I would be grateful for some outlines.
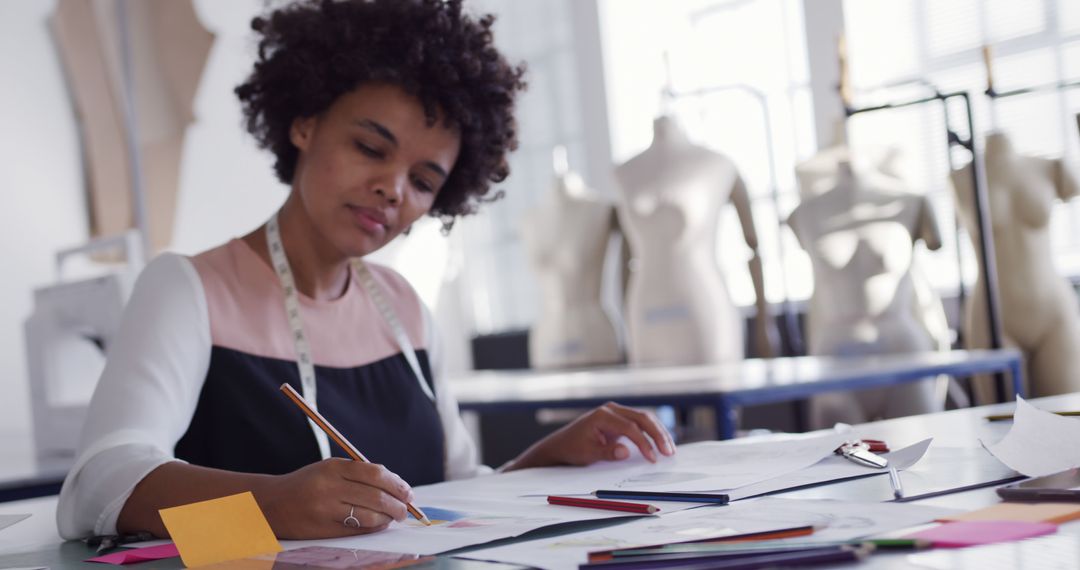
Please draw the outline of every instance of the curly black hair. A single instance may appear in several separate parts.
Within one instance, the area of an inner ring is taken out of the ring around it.
[[[430,214],[441,219],[447,232],[456,217],[474,213],[479,203],[500,198],[501,192],[487,199],[491,184],[502,182],[509,174],[506,154],[517,148],[516,123],[513,115],[515,95],[524,88],[524,65],[511,65],[493,46],[493,15],[474,18],[462,12],[462,0],[301,0],[252,20],[251,26],[261,37],[253,73],[234,91],[241,101],[247,130],[276,156],[275,171],[280,181],[291,185],[299,154],[288,133],[295,118],[316,116],[330,107],[337,98],[368,82],[393,83],[421,101],[430,126],[440,111],[448,124],[461,132],[461,147],[457,161],[433,204]]]

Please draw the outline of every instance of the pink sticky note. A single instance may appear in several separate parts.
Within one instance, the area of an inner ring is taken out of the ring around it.
[[[1055,533],[1058,525],[1042,522],[992,521],[967,521],[949,523],[909,535],[904,538],[928,539],[935,547],[953,548],[1012,541],[1035,537]]]
[[[168,544],[125,550],[89,559],[85,562],[92,562],[119,565],[132,564],[141,562],[158,560],[180,556],[174,543]]]

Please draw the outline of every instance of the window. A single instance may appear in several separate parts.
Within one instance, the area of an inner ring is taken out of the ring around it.
[[[925,91],[917,86],[887,89],[880,87],[924,78],[943,91],[966,90],[972,93],[978,135],[997,130],[1007,133],[1019,153],[1053,158],[1064,157],[1075,167],[1080,154],[1075,116],[1080,109],[1080,90],[1051,91],[991,101],[982,93],[987,85],[981,50],[984,44],[993,45],[995,85],[998,91],[1080,79],[1080,4],[1072,0],[1017,2],[1006,0],[958,0],[938,3],[932,0],[846,0],[844,6],[851,76],[859,104],[904,98]],[[927,192],[937,209],[945,240],[945,248],[925,257],[925,268],[935,287],[944,292],[956,291],[959,282],[958,259],[963,259],[963,280],[970,285],[978,273],[967,235],[957,236],[951,192],[946,182],[949,168],[941,109],[929,106],[857,116],[849,122],[852,146],[896,145],[906,154],[906,176],[914,190]],[[1051,239],[1058,270],[1074,275],[1080,272],[1080,234],[1069,229],[1080,222],[1080,202],[1056,205],[1051,224]],[[965,164],[970,157],[956,153],[957,165]]]

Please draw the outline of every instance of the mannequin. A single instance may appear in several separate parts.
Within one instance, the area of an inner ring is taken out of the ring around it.
[[[804,201],[835,188],[841,164],[846,163],[845,168],[861,173],[872,172],[895,180],[898,191],[905,186],[901,174],[901,154],[895,147],[860,147],[858,153],[853,153],[846,141],[846,127],[843,120],[838,120],[834,126],[834,143],[796,166],[796,176],[801,197]],[[909,274],[916,298],[911,306],[916,319],[935,341],[938,350],[949,350],[951,343],[951,332],[941,299],[934,290],[928,278],[917,263],[909,267]],[[959,407],[966,407],[969,403],[965,393],[957,386],[955,391],[950,392]]]
[[[693,144],[672,118],[663,116],[654,121],[654,138],[650,147],[614,170],[623,193],[617,210],[635,261],[627,292],[628,354],[632,364],[704,364],[743,359],[744,351],[743,317],[732,301],[717,263],[716,240],[721,209],[730,200],[735,206],[746,242],[754,254],[749,266],[756,294],[758,311],[754,331],[756,345],[766,357],[773,353],[761,266],[748,193],[733,163],[725,156]]]
[[[577,174],[569,171],[564,149],[560,148],[555,151],[556,184],[543,203],[527,213],[522,226],[523,239],[540,281],[542,298],[540,318],[529,333],[530,365],[534,368],[562,368],[621,363],[622,357],[615,328],[602,306],[601,289],[605,258],[611,236],[616,230],[616,218],[613,204],[594,195]]]
[[[1080,193],[1077,179],[1062,160],[1051,160],[1017,155],[1005,133],[994,133],[987,136],[985,154],[988,202],[998,273],[1002,325],[1006,343],[1020,348],[1024,354],[1029,395],[1033,397],[1080,391],[1080,308],[1069,284],[1058,275],[1053,265],[1048,228],[1052,207],[1057,199],[1067,200]],[[981,274],[966,308],[968,348],[988,348],[990,344],[985,294]],[[970,165],[952,173],[951,178],[962,220],[974,243],[978,243]],[[995,398],[991,378],[981,376],[972,382],[979,403],[991,403]]]
[[[901,353],[936,350],[940,344],[916,317],[916,290],[911,273],[914,243],[920,239],[931,249],[940,249],[941,239],[929,199],[906,190],[898,179],[875,171],[855,172],[848,161],[840,160],[832,189],[805,199],[791,214],[788,223],[813,262],[815,286],[807,321],[809,354],[842,356]],[[932,379],[893,387],[817,397],[813,399],[813,425],[820,427],[838,422],[861,423],[875,419],[939,411],[944,403],[943,385]]]

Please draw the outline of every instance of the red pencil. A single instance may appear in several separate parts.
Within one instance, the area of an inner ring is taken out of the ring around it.
[[[547,496],[548,504],[619,511],[646,514],[653,514],[661,510],[652,505],[637,503],[577,497],[553,496]]]

